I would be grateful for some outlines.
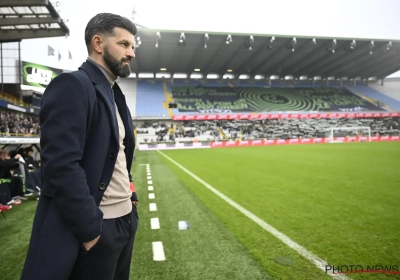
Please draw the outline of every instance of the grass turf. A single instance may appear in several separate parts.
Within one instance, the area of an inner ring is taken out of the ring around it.
[[[400,266],[400,238],[398,232],[400,225],[399,191],[400,143],[356,143],[329,145],[316,145],[232,148],[201,150],[186,150],[164,151],[167,155],[217,189],[268,223],[331,264],[348,264],[375,265],[379,264]],[[275,243],[267,233],[256,238],[256,234],[245,230],[250,222],[237,223],[237,213],[231,209],[231,213],[227,214],[229,207],[224,207],[222,199],[214,199],[215,195],[167,160],[165,161],[195,194],[226,224],[270,274],[281,279],[291,276],[285,270],[291,270],[296,279],[303,279],[302,274],[308,275],[304,279],[320,279],[319,276],[309,275],[310,271],[298,264],[286,269],[276,266],[274,261],[277,255],[282,255],[282,244]],[[399,276],[391,275],[351,275],[355,279],[386,279]]]
[[[400,210],[397,206],[400,196],[399,191],[400,143],[351,143],[331,145],[306,145],[165,151],[163,152],[232,199],[303,246],[331,264],[400,265],[400,239],[398,234]],[[212,193],[157,152],[138,152],[133,172],[140,200],[139,211],[140,219],[133,260],[131,279],[330,279],[323,272]],[[6,212],[7,220],[0,218],[0,279],[8,280],[19,278],[27,248],[36,201],[31,199]],[[162,241],[167,259],[163,262],[153,262],[151,244],[155,241]],[[141,164],[150,164],[155,196],[154,201],[148,198],[146,167]],[[354,279],[394,279],[396,275],[365,274],[350,276]],[[161,230],[150,230],[151,217],[159,217]],[[189,221],[190,228],[185,231],[178,231],[179,220]],[[157,202],[157,212],[149,212],[148,202]]]

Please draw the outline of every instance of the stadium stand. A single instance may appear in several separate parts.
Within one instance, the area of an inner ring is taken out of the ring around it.
[[[5,101],[9,103],[26,107],[32,107],[32,104],[29,104],[25,102],[20,101],[19,99],[12,95],[8,93],[2,92],[0,92],[0,100]]]
[[[380,102],[383,103],[383,107],[387,109],[387,111],[400,111],[400,101],[394,99],[376,90],[369,86],[362,85],[358,85],[354,87],[350,87],[349,86],[349,91],[352,88],[356,91],[356,94],[361,94],[376,102]]]
[[[164,86],[162,82],[156,81],[153,82],[149,81],[139,81],[137,87],[136,112],[136,116],[147,117],[155,117],[168,116],[168,112],[167,108],[163,105],[165,101]]]
[[[173,85],[168,82],[156,81],[152,82],[139,80],[137,88],[136,117],[140,118],[147,117],[156,117],[197,113],[197,114],[214,112],[215,113],[264,112],[295,112],[299,113],[314,112],[336,112],[359,111],[369,111],[373,112],[386,111],[392,112],[400,111],[400,102],[381,93],[370,87],[362,85],[341,87],[337,82],[332,82],[327,88],[321,81],[310,88],[310,82],[286,83],[279,81],[271,81],[271,86],[265,82],[258,81],[253,83],[248,81],[237,83],[226,81],[222,82],[212,81],[206,83],[198,81],[185,82],[177,80]],[[168,110],[166,103],[175,101],[178,105],[178,109]]]
[[[144,122],[137,126],[137,138],[139,143],[159,142],[168,141],[192,141],[195,139],[198,141],[211,141],[229,139],[240,139],[244,140],[265,139],[289,139],[326,137],[327,129],[334,127],[362,127],[369,126],[371,129],[371,135],[390,136],[395,136],[400,135],[400,118],[354,118],[352,119],[342,118],[336,119],[279,119],[257,120],[215,121],[208,121],[160,122]],[[341,136],[354,136],[355,131],[347,131]],[[171,124],[174,128],[171,130]],[[173,138],[168,136],[172,134]]]
[[[386,80],[385,81],[384,85],[377,83],[370,83],[369,86],[377,91],[382,93],[400,102],[400,78],[394,78]]]
[[[19,137],[23,136],[25,137],[36,136],[40,135],[39,118],[36,116],[22,113],[14,111],[10,111],[0,110],[0,131],[1,137],[15,136]]]

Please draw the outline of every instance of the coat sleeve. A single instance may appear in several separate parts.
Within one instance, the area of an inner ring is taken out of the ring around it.
[[[71,74],[66,73],[58,76],[48,86],[42,98],[42,103],[40,112],[41,138],[41,149],[42,179],[44,183],[44,188],[50,188],[53,195],[54,202],[60,214],[81,242],[91,241],[101,234],[102,228],[103,214],[97,205],[93,196],[91,196],[85,172],[80,165],[84,151],[87,130],[86,126],[89,112],[89,104],[84,87],[80,80]]]

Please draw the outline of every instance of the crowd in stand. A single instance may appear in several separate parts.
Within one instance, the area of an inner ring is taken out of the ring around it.
[[[21,113],[17,112],[5,111],[0,111],[0,132],[2,137],[11,136],[36,136],[40,135],[39,117],[35,116]]]
[[[26,149],[22,148],[21,149],[12,151],[0,150],[0,212],[10,210],[13,206],[21,204],[23,200],[27,200],[29,196],[38,195],[40,191],[40,161],[33,160],[33,151],[30,147]]]
[[[192,121],[174,122],[169,124],[165,123],[161,126],[161,124],[148,122],[140,126],[140,142],[167,141],[172,141],[176,138],[180,138],[184,140],[190,140],[196,138],[200,138],[211,141],[226,139],[240,139],[244,140],[265,139],[287,139],[310,138],[319,138],[328,137],[329,129],[333,127],[370,127],[371,131],[371,136],[395,136],[400,135],[400,118],[338,118],[336,119],[276,119],[254,120],[226,120],[204,121]],[[339,134],[335,137],[355,136],[361,134],[367,135],[368,130],[348,130],[344,131],[334,131]],[[170,138],[162,137],[160,139],[160,134],[164,135],[169,134]],[[149,133],[149,128],[154,128],[153,133]],[[174,130],[168,129],[173,124]]]

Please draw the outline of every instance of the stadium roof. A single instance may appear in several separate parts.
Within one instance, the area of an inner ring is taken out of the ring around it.
[[[349,79],[367,79],[373,77],[380,79],[400,70],[400,41],[366,39],[336,38],[276,36],[272,35],[250,34],[236,34],[205,32],[155,30],[143,28],[138,30],[136,56],[131,65],[134,73],[150,73],[154,74],[166,72],[171,74],[182,73],[189,76],[194,73],[201,73],[204,78],[209,74],[217,74],[221,77],[226,74],[233,74],[236,80],[241,75],[248,75],[251,80],[257,75],[263,75],[267,80],[270,76],[277,75],[281,78],[288,76],[301,79],[318,77],[332,79],[337,79],[345,77]]]
[[[0,0],[0,42],[11,42],[20,41],[24,39],[41,38],[65,36],[69,36],[69,30],[49,0]]]

